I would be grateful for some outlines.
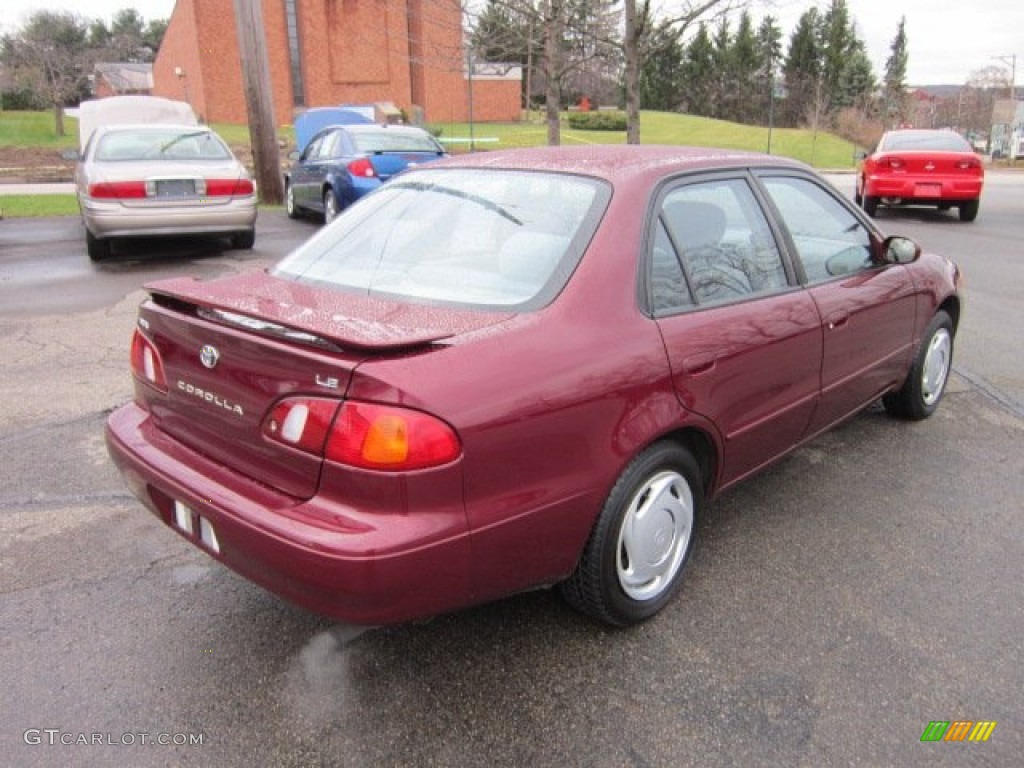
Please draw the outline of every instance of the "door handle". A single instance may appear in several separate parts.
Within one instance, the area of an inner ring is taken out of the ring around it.
[[[683,372],[689,375],[698,375],[710,371],[715,367],[716,361],[716,356],[711,353],[706,353],[692,356],[684,359],[682,363]]]
[[[848,313],[843,312],[832,315],[829,319],[827,325],[829,330],[833,330],[845,326],[849,319]]]

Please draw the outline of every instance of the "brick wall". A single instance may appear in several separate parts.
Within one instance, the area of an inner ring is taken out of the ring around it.
[[[423,108],[426,120],[435,122],[464,121],[468,118],[468,87],[464,78],[461,21],[458,0],[296,0],[306,107],[389,101],[408,111],[414,104]],[[188,101],[203,120],[210,122],[246,123],[247,117],[233,8],[228,0],[177,0],[164,40],[154,65],[154,95]],[[262,8],[273,92],[275,117],[278,124],[290,124],[298,108],[294,105],[284,0],[263,0]],[[474,81],[474,120],[519,120],[520,90],[518,81]]]

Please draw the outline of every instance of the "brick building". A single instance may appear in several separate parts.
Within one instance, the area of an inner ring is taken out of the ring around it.
[[[357,103],[391,102],[410,113],[417,107],[428,122],[467,121],[469,114],[469,82],[465,68],[459,0],[262,0],[262,14],[268,52],[276,123],[289,125],[296,113],[310,107]],[[237,35],[232,0],[177,0],[153,68],[153,95],[187,101],[205,122],[246,123],[247,119]],[[520,77],[517,69],[502,77],[472,78],[473,121],[517,121],[520,116]]]

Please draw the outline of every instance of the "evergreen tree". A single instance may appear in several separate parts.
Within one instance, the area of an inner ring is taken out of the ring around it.
[[[812,7],[802,14],[795,29],[790,38],[788,51],[783,68],[787,96],[782,114],[785,123],[792,126],[798,126],[804,123],[808,113],[812,111],[820,100],[821,50],[819,38],[820,17],[816,8]]]
[[[769,15],[763,18],[757,32],[757,51],[759,66],[754,77],[758,122],[768,122],[768,112],[775,107],[769,102],[773,98],[772,92],[780,78],[782,59],[782,32],[773,16]]]
[[[890,47],[890,54],[885,65],[882,100],[882,118],[887,126],[892,127],[907,122],[909,114],[909,99],[906,87],[906,76],[909,57],[905,27],[905,17],[901,17],[897,33]]]
[[[760,114],[757,88],[758,84],[757,75],[763,64],[759,55],[758,41],[750,15],[745,9],[741,14],[736,34],[732,44],[730,60],[732,68],[729,86],[735,95],[735,101],[732,118],[746,124],[753,124],[759,122]]]
[[[711,116],[721,119],[733,120],[737,101],[732,80],[733,63],[732,58],[732,37],[728,18],[723,14],[720,18],[712,40],[712,62],[713,66],[710,98],[711,102]]]
[[[715,69],[714,47],[706,25],[702,22],[686,50],[682,71],[682,93],[684,106],[688,113],[703,116],[711,116],[713,108],[712,97],[713,74]]]
[[[677,110],[683,100],[682,83],[682,70],[685,53],[679,38],[679,31],[663,21],[655,30],[649,43],[650,53],[641,61],[640,87],[641,108],[655,110],[670,111]]]

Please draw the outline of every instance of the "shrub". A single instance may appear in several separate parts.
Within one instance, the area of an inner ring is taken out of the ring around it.
[[[579,130],[612,131],[625,131],[627,127],[627,119],[625,113],[616,112],[597,111],[599,112],[575,112],[569,113],[567,120],[569,127]]]

